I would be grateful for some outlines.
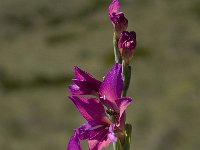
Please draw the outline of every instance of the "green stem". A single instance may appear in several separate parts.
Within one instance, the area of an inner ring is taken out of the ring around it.
[[[118,138],[117,142],[114,142],[113,145],[113,149],[116,150],[123,150],[120,140]]]
[[[131,66],[129,64],[125,63],[125,62],[123,59],[122,66],[122,71],[123,75],[124,85],[122,93],[122,97],[125,97],[127,93],[130,83],[131,75]],[[130,124],[126,124],[126,131],[125,142],[123,146],[123,150],[130,150],[131,134],[132,130],[132,126]]]
[[[114,31],[113,40],[114,52],[115,58],[115,62],[118,63],[122,63],[122,59],[121,55],[119,51],[118,44],[118,40]]]
[[[128,64],[127,64],[123,61],[122,65],[123,64],[122,70],[123,74],[124,85],[122,95],[123,97],[126,96],[130,83],[131,75],[131,66]]]
[[[123,150],[130,150],[131,136],[132,131],[132,127],[131,124],[126,124],[125,129],[126,127],[126,135],[125,144],[123,146]]]

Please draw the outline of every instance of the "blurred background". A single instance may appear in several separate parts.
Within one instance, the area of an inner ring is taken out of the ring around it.
[[[108,17],[107,8],[111,0],[15,0],[0,0],[0,150],[64,150],[69,137],[73,134],[73,129],[79,127],[84,121],[72,103],[67,97],[68,87],[74,75],[72,66],[77,65],[101,80],[114,62],[112,41],[113,29]],[[127,121],[133,124],[132,145],[131,149],[140,150],[200,150],[200,144],[200,77],[200,0],[122,0],[122,9],[129,21],[129,30],[137,31],[137,51],[132,64],[132,80],[128,95],[134,97],[134,104],[128,108]]]

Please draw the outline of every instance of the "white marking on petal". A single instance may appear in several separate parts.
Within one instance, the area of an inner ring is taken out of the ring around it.
[[[85,130],[89,130],[93,127],[89,124],[87,124],[85,128]]]
[[[103,127],[103,125],[99,125],[95,126],[89,129],[92,130],[93,130]]]
[[[81,88],[75,84],[71,86],[75,89],[73,90],[79,90]]]

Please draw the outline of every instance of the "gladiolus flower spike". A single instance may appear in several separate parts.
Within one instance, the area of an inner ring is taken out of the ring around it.
[[[130,32],[126,31],[128,26],[128,21],[124,15],[124,13],[120,11],[121,4],[120,4],[119,0],[113,0],[108,9],[109,13],[109,17],[113,25],[114,29],[113,43],[114,49],[115,63],[105,76],[102,81],[96,79],[90,74],[81,69],[76,66],[74,67],[75,77],[72,81],[73,82],[69,87],[69,92],[70,94],[69,99],[73,102],[80,113],[87,121],[74,131],[74,135],[71,137],[67,146],[67,150],[82,150],[81,143],[79,143],[83,140],[87,140],[89,150],[101,150],[107,147],[111,142],[115,143],[113,145],[114,150],[130,150],[131,134],[132,128],[131,124],[126,124],[126,113],[125,111],[132,101],[132,98],[126,96],[129,87],[131,76],[131,69],[130,62],[135,52],[136,44],[136,33],[133,31]]]

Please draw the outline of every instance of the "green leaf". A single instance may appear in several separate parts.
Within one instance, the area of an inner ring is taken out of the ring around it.
[[[125,144],[123,146],[123,150],[130,150],[131,138],[132,128],[131,124],[126,124],[125,128],[126,130]]]

